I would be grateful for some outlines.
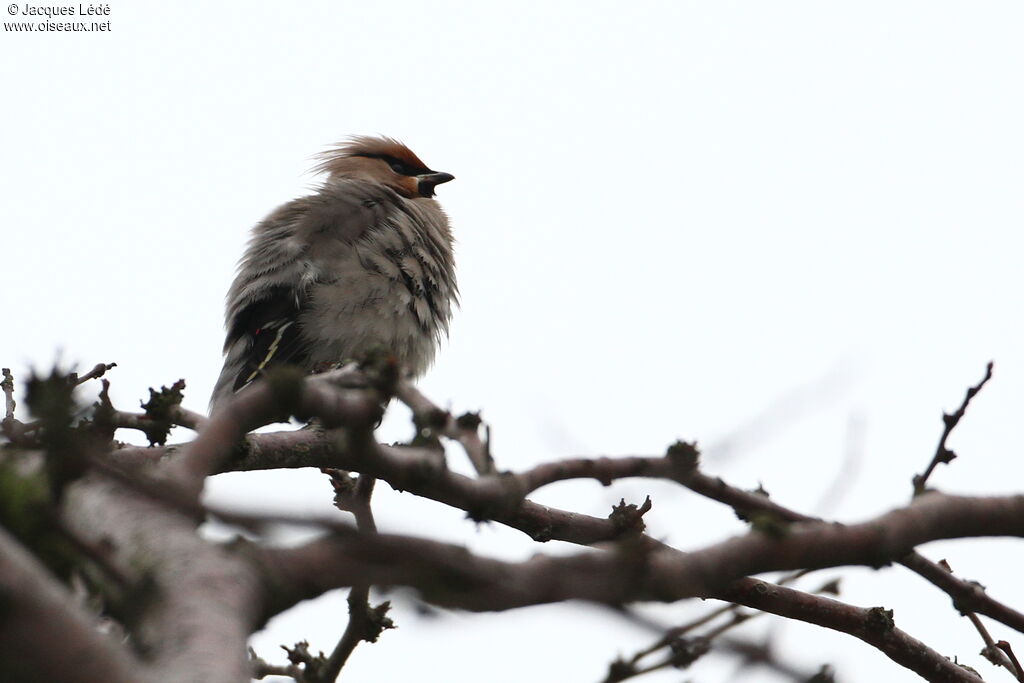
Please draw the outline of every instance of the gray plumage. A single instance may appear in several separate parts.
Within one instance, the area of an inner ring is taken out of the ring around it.
[[[256,226],[227,297],[225,361],[211,400],[211,410],[270,367],[287,362],[310,372],[319,365],[353,359],[375,347],[386,349],[413,375],[422,374],[431,364],[440,338],[445,335],[458,294],[448,219],[438,203],[432,199],[434,186],[452,179],[452,175],[431,171],[407,148],[392,139],[359,137],[326,152],[318,169],[330,173],[326,182],[312,195],[296,199],[278,208]]]

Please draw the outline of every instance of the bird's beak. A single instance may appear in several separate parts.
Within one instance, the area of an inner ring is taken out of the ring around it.
[[[434,188],[438,185],[454,180],[454,176],[448,173],[440,172],[431,172],[423,174],[417,176],[418,182],[418,190],[421,196],[426,197],[434,197]]]

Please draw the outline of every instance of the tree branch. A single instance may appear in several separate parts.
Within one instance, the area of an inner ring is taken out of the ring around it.
[[[410,537],[385,535],[338,534],[295,548],[263,552],[264,566],[275,585],[299,586],[300,577],[309,593],[297,593],[285,602],[300,600],[333,588],[367,580],[384,585],[407,585],[417,588],[429,602],[476,611],[490,611],[558,601],[580,599],[615,605],[638,600],[672,601],[692,597],[717,597],[849,633],[875,646],[901,664],[933,680],[977,681],[976,677],[893,627],[891,613],[879,608],[865,609],[740,577],[764,571],[843,564],[874,564],[905,553],[905,547],[935,539],[989,533],[1024,534],[1024,497],[995,499],[963,498],[930,494],[913,505],[858,525],[794,524],[781,539],[755,532],[688,554],[668,549],[638,552],[627,543],[617,552],[585,554],[561,558],[537,557],[522,563],[508,563],[476,556],[458,547]]]
[[[495,463],[491,454],[489,438],[483,441],[478,434],[482,421],[478,413],[466,413],[456,418],[448,411],[440,409],[407,379],[399,382],[395,396],[413,411],[414,423],[420,431],[426,430],[430,433],[437,433],[458,442],[462,447],[477,473],[483,475],[496,473]]]
[[[735,582],[724,594],[725,599],[790,618],[822,626],[852,635],[880,650],[890,659],[930,681],[968,681],[976,683],[982,680],[979,676],[956,664],[896,627],[892,611],[880,607],[868,608],[855,607],[837,600],[751,579]]]
[[[138,679],[136,673],[139,665],[119,643],[101,633],[96,622],[77,607],[75,599],[38,560],[0,526],[0,679],[23,681],[61,681],[65,683],[93,683],[100,680],[113,683],[135,683]],[[59,634],[59,642],[55,642],[54,634]]]
[[[978,384],[967,389],[966,394],[959,408],[953,414],[943,414],[944,429],[934,455],[928,466],[922,474],[914,476],[912,480],[913,486],[913,495],[917,496],[925,492],[927,481],[938,464],[951,462],[957,455],[945,445],[948,438],[963,417],[969,404],[974,397],[992,377],[993,367],[991,360],[986,367],[986,374]]]
[[[149,567],[160,590],[147,598],[146,616],[136,642],[153,649],[154,670],[163,681],[182,675],[189,657],[201,657],[197,643],[182,643],[183,628],[195,614],[206,613],[200,640],[233,650],[262,619],[301,600],[338,586],[357,586],[349,597],[369,615],[363,588],[370,584],[414,586],[436,604],[475,610],[498,610],[562,600],[582,599],[614,605],[640,600],[672,601],[692,597],[714,597],[743,602],[732,594],[751,580],[744,576],[765,571],[862,564],[876,567],[907,555],[916,545],[933,539],[985,535],[1023,535],[1024,497],[972,498],[931,494],[918,497],[913,504],[856,526],[829,525],[779,506],[764,495],[739,490],[699,472],[695,447],[676,443],[664,457],[580,458],[542,465],[523,472],[467,478],[451,473],[434,448],[386,447],[373,441],[371,429],[380,414],[381,397],[374,389],[354,388],[340,380],[352,377],[344,370],[309,378],[273,376],[246,389],[201,427],[198,437],[157,470],[186,485],[185,501],[195,497],[205,477],[214,471],[316,463],[361,472],[360,482],[380,477],[393,486],[464,509],[473,519],[498,521],[520,529],[540,541],[556,538],[582,544],[621,539],[612,551],[508,564],[474,556],[454,546],[405,537],[348,532],[331,525],[333,535],[298,548],[273,550],[240,546],[244,553],[211,547],[195,538],[192,505],[167,505],[165,498],[116,481],[99,482],[90,477],[74,484],[67,504],[97,523],[97,529],[77,529],[84,539],[91,532],[114,544],[118,566]],[[753,520],[755,531],[687,555],[610,520],[535,505],[524,496],[548,483],[588,477],[606,485],[619,478],[638,476],[667,479],[732,506],[742,518]],[[917,672],[925,665],[941,670],[946,660],[902,637],[883,642],[855,634]],[[319,425],[342,430],[244,436],[248,430],[289,414],[318,418]],[[325,673],[334,677],[358,641],[359,621],[351,619]],[[838,626],[808,610],[803,619],[839,630],[885,616],[884,609],[848,613]],[[119,449],[114,461],[159,461],[170,449]],[[233,660],[210,665],[204,680],[226,681],[247,663]],[[218,607],[198,604],[213,601],[208,586],[228,575],[241,578],[231,591],[217,590]],[[764,600],[764,610],[788,616],[800,610],[791,600],[784,608]],[[432,428],[453,439],[449,414]],[[947,572],[935,584],[958,581]],[[406,391],[408,401],[425,406],[416,395]],[[191,597],[178,599],[168,585]],[[922,572],[935,569],[921,557]]]
[[[208,683],[237,683],[251,674],[244,648],[250,633],[261,623],[263,587],[250,561],[241,552],[245,547],[217,547],[197,536],[195,519],[111,480],[89,475],[69,486],[62,505],[62,520],[82,540],[107,547],[118,566],[133,568],[141,585],[133,600],[137,620],[132,625],[133,645],[146,653],[147,665],[138,678],[166,683],[187,683],[198,680]]]
[[[370,584],[360,584],[352,587],[347,599],[349,616],[348,624],[341,638],[325,664],[319,678],[322,683],[334,683],[347,660],[358,644],[364,640],[375,642],[381,630],[380,621],[384,617],[373,612],[369,604]],[[367,475],[360,475],[352,492],[343,497],[346,504],[339,502],[338,506],[351,512],[355,517],[358,530],[364,533],[375,534],[377,530],[370,503],[376,479]]]
[[[282,415],[316,416],[331,427],[347,426],[369,431],[382,415],[381,403],[372,397],[371,392],[346,390],[333,385],[351,378],[352,373],[345,368],[303,379],[301,374],[283,371],[256,382],[238,393],[203,426],[198,435],[165,470],[197,497],[206,476],[215,472],[246,434],[257,427],[282,419]]]

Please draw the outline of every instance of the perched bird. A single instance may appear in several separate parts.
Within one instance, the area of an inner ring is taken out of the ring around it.
[[[435,186],[453,179],[453,175],[431,170],[405,145],[388,137],[356,136],[319,155],[316,171],[328,174],[326,180],[313,194],[285,203],[256,225],[227,297],[225,361],[211,399],[211,411],[271,366],[290,363],[310,372],[320,364],[343,362],[377,347],[388,351],[415,376],[423,373],[432,362],[440,337],[447,333],[451,312],[458,298],[450,225],[440,205],[433,199]]]

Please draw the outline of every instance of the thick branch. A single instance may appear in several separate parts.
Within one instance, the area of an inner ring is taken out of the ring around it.
[[[538,557],[516,564],[478,557],[456,546],[402,536],[349,534],[334,535],[297,548],[264,552],[265,565],[275,585],[305,586],[287,602],[309,597],[330,589],[368,580],[385,585],[408,585],[419,589],[426,599],[441,605],[479,611],[501,610],[535,604],[577,599],[616,604],[639,600],[672,601],[690,597],[717,597],[850,633],[882,650],[891,658],[931,680],[973,681],[978,679],[892,626],[890,614],[879,608],[865,610],[749,579],[736,580],[747,574],[773,570],[844,564],[874,564],[905,553],[905,547],[941,538],[992,533],[1024,535],[1024,497],[994,499],[960,498],[931,494],[913,505],[858,525],[795,524],[782,539],[755,532],[686,555],[669,549],[630,553],[628,543],[619,552],[583,554],[564,558]]]
[[[855,565],[881,566],[907,553],[907,549],[933,540],[981,536],[1024,536],[1024,496],[977,498],[928,494],[913,504],[857,525],[793,524],[781,538],[754,531],[688,554],[664,547],[652,550],[626,545],[617,553],[587,553],[566,558],[539,557],[520,563],[504,563],[477,557],[456,546],[402,536],[353,534],[325,538],[297,548],[266,552],[269,572],[283,571],[305,587],[284,600],[292,602],[360,581],[389,585],[410,585],[424,591],[438,604],[473,610],[499,610],[563,600],[579,599],[611,604],[642,600],[672,601],[695,597],[717,597],[735,579],[770,571]]]
[[[0,526],[0,679],[15,681],[61,681],[67,683],[93,683],[97,681],[116,683],[135,683],[137,666],[124,647],[99,631],[97,623],[78,608],[72,595],[12,536]],[[59,641],[55,641],[54,634],[59,634]]]
[[[307,378],[284,376],[258,381],[238,393],[202,427],[198,435],[167,468],[168,473],[194,495],[198,496],[205,477],[217,471],[247,433],[256,428],[282,419],[282,415],[316,416],[331,426],[349,426],[370,430],[380,417],[382,409],[379,402],[372,397],[371,392],[342,390],[333,383],[352,376],[344,369]]]
[[[761,494],[742,490],[692,468],[679,468],[663,457],[581,458],[538,466],[518,475],[474,479],[436,468],[436,454],[411,449],[381,446],[376,458],[323,432],[305,431],[248,435],[243,449],[221,469],[235,471],[303,467],[332,467],[370,473],[397,488],[480,515],[520,530],[539,541],[557,540],[586,545],[614,539],[622,533],[610,520],[548,507],[524,499],[517,509],[513,503],[525,491],[570,478],[592,478],[603,483],[628,476],[663,477],[675,480],[695,492],[728,505],[745,515],[759,510],[788,522],[819,521],[780,505]],[[950,595],[959,610],[981,613],[1024,633],[1024,615],[988,595],[980,586],[959,578],[914,551],[897,560]],[[134,462],[156,462],[166,455],[167,449],[124,448],[113,452],[110,457],[124,466]]]
[[[536,528],[536,512],[522,498],[529,492],[549,483],[574,478],[593,478],[605,484],[620,477],[645,476],[672,479],[704,495],[726,502],[741,512],[768,511],[783,521],[811,519],[776,505],[761,495],[740,491],[708,477],[672,458],[577,459],[541,466],[523,473],[476,479],[460,478],[443,469],[435,455],[418,449],[381,447],[369,440],[349,441],[323,448],[323,455],[333,461],[328,464],[380,476],[394,485],[465,508],[475,518],[496,520],[531,528],[536,538],[559,537],[548,530]],[[636,550],[643,548],[643,564],[665,561],[669,566],[684,556],[690,564],[677,566],[671,584],[687,586],[671,600],[696,595],[712,596],[727,589],[727,579],[771,569],[814,567],[848,563],[878,565],[897,558],[931,537],[921,537],[921,519],[909,519],[920,516],[932,497],[910,508],[894,511],[881,520],[854,527],[831,527],[818,523],[785,527],[783,539],[772,539],[776,549],[750,547],[749,539],[765,540],[758,534],[736,539],[687,557],[646,539]],[[584,563],[585,572],[577,573],[578,582],[567,588],[535,569],[518,578],[528,583],[540,576],[543,596],[495,590],[496,582],[490,581],[490,596],[477,606],[465,595],[461,581],[457,597],[443,590],[438,602],[475,609],[500,609],[544,601],[579,598],[615,603],[638,599],[664,599],[669,580],[653,572],[634,584],[650,593],[615,592],[606,580],[596,594],[589,596],[583,576],[594,576],[595,570]],[[350,570],[356,582],[407,583],[424,590],[412,577],[393,576],[386,571],[381,579],[376,562],[365,566],[334,567],[343,574]],[[955,516],[941,523],[937,538],[994,533],[1020,534],[1019,529],[998,527],[956,531],[956,524],[964,518]],[[950,501],[971,501],[985,506],[995,500],[1019,507],[1019,499],[965,499],[943,498],[944,504]],[[606,520],[589,519],[605,538],[614,537],[618,530],[609,530]],[[391,558],[391,564],[406,568],[416,566],[411,557]],[[835,532],[837,528],[857,533],[807,541],[811,538]],[[752,558],[759,558],[765,565],[744,567]],[[617,565],[607,580],[621,575],[623,567]],[[314,579],[314,593],[330,585],[330,581],[318,586]],[[223,460],[226,452],[222,442],[218,458]],[[730,542],[742,546],[729,553]],[[350,417],[350,405],[340,412]],[[521,515],[525,510],[527,519],[525,525]],[[936,516],[929,507],[928,518]],[[515,567],[517,575],[526,568]],[[793,545],[794,538],[805,542]],[[723,579],[722,566],[728,570]],[[352,464],[337,461],[351,459]]]
[[[878,607],[869,609],[857,607],[824,596],[814,595],[753,579],[744,579],[733,584],[722,596],[728,600],[782,616],[807,622],[850,634],[877,648],[895,662],[917,673],[928,681],[958,681],[981,682],[981,678],[937,653],[922,642],[895,627],[892,612]]]
[[[199,679],[207,683],[235,683],[250,676],[244,647],[249,635],[260,624],[262,587],[250,562],[234,550],[211,545],[197,535],[195,520],[166,505],[110,480],[89,476],[70,486],[63,502],[63,520],[82,540],[105,546],[118,566],[131,567],[141,583],[133,605],[138,611],[138,622],[132,625],[133,645],[146,651],[147,666],[137,678],[164,683],[191,683]]]

